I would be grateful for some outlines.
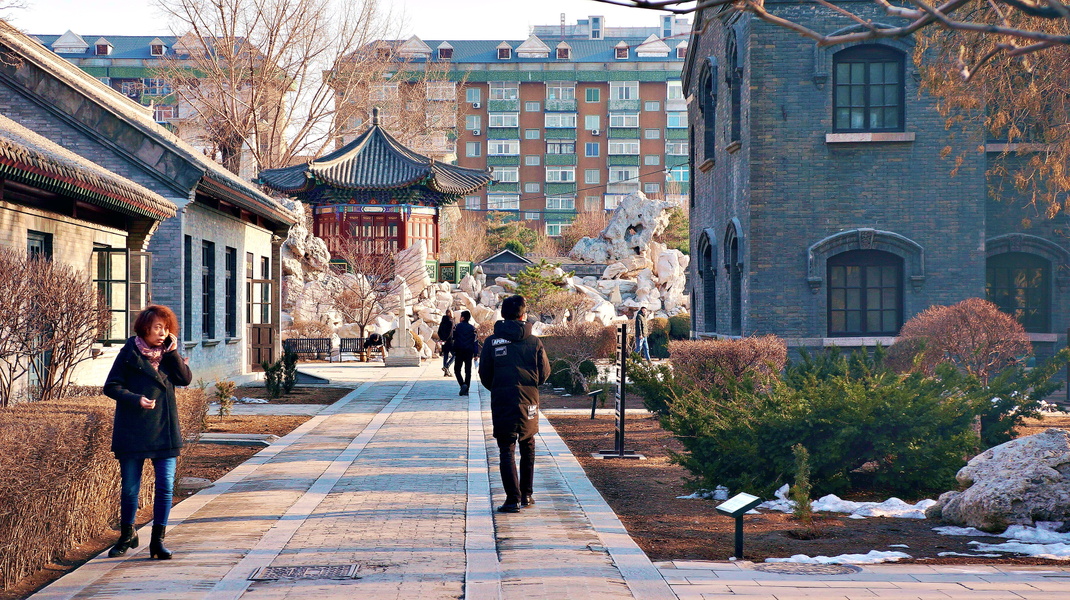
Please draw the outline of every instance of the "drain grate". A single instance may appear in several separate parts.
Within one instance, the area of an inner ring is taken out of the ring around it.
[[[285,579],[298,580],[347,579],[355,578],[358,567],[357,563],[345,565],[282,566],[259,567],[248,579],[258,581]]]
[[[846,575],[861,572],[861,568],[851,565],[829,564],[776,563],[766,563],[753,566],[754,570],[769,573],[773,573],[791,575]]]

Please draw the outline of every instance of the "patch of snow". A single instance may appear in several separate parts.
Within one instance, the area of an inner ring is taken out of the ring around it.
[[[894,497],[879,503],[875,502],[856,502],[844,500],[835,495],[829,494],[813,502],[812,506],[814,511],[849,513],[850,518],[887,517],[925,519],[924,513],[927,508],[935,504],[936,500],[926,499],[912,505]],[[788,485],[786,484],[775,492],[776,499],[762,503],[759,508],[784,512],[790,512],[794,511],[795,503],[787,498]]]
[[[788,558],[767,558],[765,562],[778,563],[833,564],[874,564],[886,562],[895,562],[899,560],[913,558],[906,553],[895,551],[881,551],[873,550],[866,554],[845,554],[832,557],[824,556],[811,557],[801,554],[792,556]]]
[[[727,500],[729,496],[729,489],[723,485],[719,485],[715,487],[713,494],[713,500]]]
[[[677,499],[711,499],[713,495],[711,491],[705,490],[699,490],[691,494],[683,496],[678,496]]]
[[[238,403],[255,404],[262,404],[270,402],[266,399],[256,398],[242,397],[244,398],[237,398]]]
[[[908,548],[910,547],[906,544],[892,544],[888,546],[890,547],[895,548]]]
[[[1038,522],[1036,527],[1013,525],[1001,534],[985,533],[974,528],[954,527],[938,527],[933,530],[942,535],[1002,537],[1011,541],[999,543],[985,543],[977,541],[968,542],[979,552],[997,552],[1014,553],[1041,558],[1060,560],[1070,560],[1070,533],[1062,533],[1055,531],[1062,526],[1062,522]]]
[[[1001,557],[1004,555],[992,553],[978,554],[971,554],[955,552],[941,552],[937,554],[940,557],[959,557],[982,558],[992,558]]]

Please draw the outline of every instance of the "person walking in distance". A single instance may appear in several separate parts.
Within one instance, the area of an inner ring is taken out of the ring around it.
[[[175,390],[175,386],[188,386],[193,379],[186,360],[179,355],[177,334],[179,327],[175,313],[165,306],[150,305],[139,314],[134,324],[136,335],[130,338],[119,352],[103,387],[103,393],[116,401],[112,445],[112,450],[119,462],[121,478],[120,513],[120,538],[109,552],[109,557],[120,557],[140,543],[134,528],[144,460],[151,459],[155,474],[155,492],[150,557],[156,559],[170,559],[173,553],[163,545],[171,505],[176,464],[183,443],[181,434]]]
[[[651,362],[649,347],[647,336],[647,330],[646,307],[640,307],[635,316],[634,323],[635,352],[640,354],[643,359],[647,362]]]
[[[455,358],[454,367],[455,376],[460,386],[460,396],[469,396],[473,358],[478,352],[479,347],[475,328],[471,323],[471,312],[466,310],[460,313],[460,320],[454,328],[453,339],[453,350]],[[465,373],[462,377],[462,367]]]
[[[517,513],[521,508],[533,505],[533,482],[535,446],[535,435],[538,431],[539,387],[550,376],[550,362],[540,339],[532,334],[530,324],[526,323],[526,301],[521,295],[513,295],[503,301],[501,311],[502,319],[494,324],[494,334],[485,341],[480,357],[478,372],[481,384],[491,392],[491,407],[494,437],[500,450],[500,470],[506,497],[504,503],[496,509],[504,513]],[[520,465],[518,474],[514,452],[519,445]]]
[[[443,362],[442,369],[444,376],[448,377],[450,374],[449,368],[455,358],[453,351],[453,333],[454,326],[452,318],[452,311],[447,309],[439,325],[437,333],[441,344],[441,354]]]

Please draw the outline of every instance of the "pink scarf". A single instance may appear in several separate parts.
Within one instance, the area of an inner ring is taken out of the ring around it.
[[[135,336],[135,344],[141,353],[150,363],[154,369],[158,370],[164,352],[168,352],[177,349],[177,343],[172,340],[170,347],[158,346],[150,346],[139,336]]]

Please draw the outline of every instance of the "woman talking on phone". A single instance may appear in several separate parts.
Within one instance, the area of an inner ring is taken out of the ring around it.
[[[134,324],[136,335],[130,338],[118,354],[103,389],[104,394],[116,401],[112,449],[119,462],[121,471],[120,538],[109,552],[109,557],[119,557],[139,544],[135,524],[144,460],[151,459],[155,474],[155,493],[150,557],[156,559],[170,559],[173,555],[163,544],[171,505],[176,462],[182,445],[175,390],[175,386],[188,386],[193,377],[187,363],[178,353],[178,321],[172,309],[159,305],[150,305],[139,314]]]

